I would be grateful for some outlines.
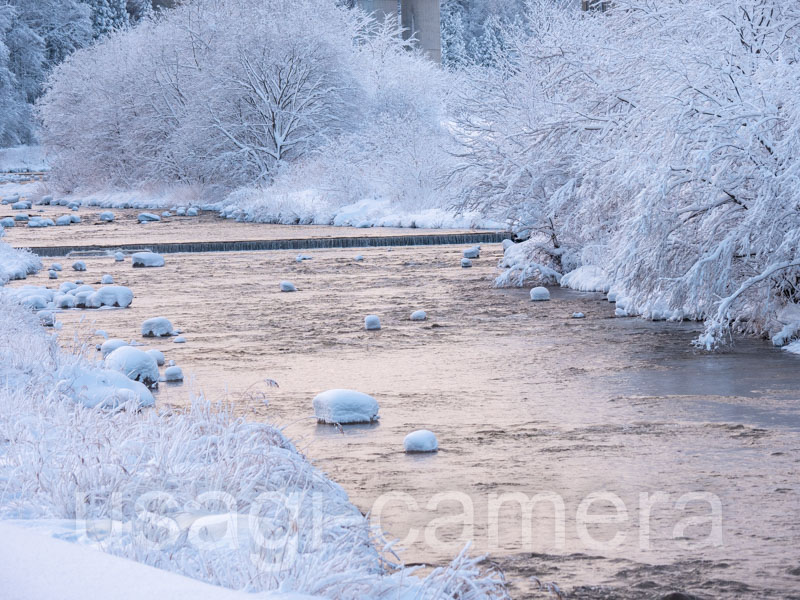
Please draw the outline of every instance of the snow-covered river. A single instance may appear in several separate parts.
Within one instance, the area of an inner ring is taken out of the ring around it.
[[[526,290],[498,290],[490,287],[501,249],[487,246],[472,270],[460,268],[461,246],[314,250],[311,260],[297,263],[294,251],[169,254],[161,269],[134,269],[109,257],[84,257],[87,273],[72,273],[65,258],[61,279],[97,284],[106,272],[135,292],[134,306],[126,310],[70,311],[61,314],[63,344],[98,343],[97,328],[115,337],[138,340],[142,320],[164,315],[183,331],[187,344],[152,343],[192,376],[181,386],[161,386],[158,402],[183,406],[190,391],[235,401],[249,418],[279,421],[305,454],[347,490],[353,502],[394,537],[405,538],[404,561],[435,563],[455,555],[469,538],[505,570],[517,593],[535,588],[529,575],[569,588],[602,584],[620,588],[616,597],[648,597],[678,589],[703,590],[708,597],[786,598],[800,590],[800,359],[755,340],[739,341],[728,353],[698,354],[689,345],[699,326],[613,318],[613,307],[599,295],[552,289],[552,302],[531,303]],[[322,390],[341,387],[368,392],[380,401],[380,424],[337,429],[312,420],[311,398]],[[436,455],[416,456],[403,454],[403,436],[417,427],[435,431],[441,450]],[[132,221],[101,237],[105,243],[134,240],[144,229]],[[48,228],[49,243],[82,243],[81,228]],[[371,312],[382,317],[382,331],[365,332],[362,318]],[[303,235],[342,235],[345,230],[302,228]],[[600,598],[602,593],[585,587],[573,591],[576,598]],[[428,311],[428,322],[411,322],[407,317],[417,308]],[[237,228],[246,240],[250,225],[223,222],[222,229]],[[280,280],[294,281],[298,293],[280,293]],[[46,270],[22,283],[49,284]],[[167,223],[151,230],[168,239]],[[39,233],[17,231],[19,241]],[[261,226],[258,236],[270,235],[270,226]],[[266,386],[266,378],[278,381],[278,389]],[[202,235],[214,236],[213,223]],[[586,319],[570,318],[578,310]]]

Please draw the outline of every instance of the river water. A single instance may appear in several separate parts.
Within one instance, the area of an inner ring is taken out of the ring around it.
[[[401,538],[405,562],[442,564],[470,539],[506,572],[514,597],[544,597],[530,577],[553,581],[576,598],[656,598],[676,589],[714,598],[800,598],[800,359],[757,340],[740,340],[723,354],[698,353],[689,345],[700,326],[613,318],[613,307],[599,295],[553,289],[551,302],[530,303],[527,290],[497,290],[491,284],[502,249],[486,245],[472,270],[460,268],[461,247],[446,246],[315,250],[300,264],[292,251],[168,254],[163,269],[137,269],[106,256],[85,258],[87,273],[72,273],[65,258],[60,281],[49,282],[45,271],[23,283],[47,285],[77,278],[94,285],[106,272],[135,291],[134,305],[127,310],[67,311],[60,315],[64,345],[102,342],[93,332],[102,328],[112,336],[141,341],[138,328],[145,317],[166,316],[182,331],[188,343],[150,342],[183,368],[188,380],[181,386],[161,385],[158,402],[184,406],[192,393],[235,401],[250,418],[277,422],[317,466],[346,489],[352,501],[393,537]],[[314,423],[310,401],[320,391],[341,386],[375,395],[381,405],[379,424],[338,429]],[[81,228],[55,228],[9,231],[7,240],[16,245],[58,245],[102,238],[108,243],[146,243],[155,230],[121,219],[112,236],[88,218]],[[157,239],[214,239],[215,231],[233,232],[230,239],[263,239],[273,228],[224,222],[206,215],[194,235],[189,221],[158,223]],[[435,455],[405,455],[402,438],[417,427],[435,431],[441,450]],[[305,227],[297,230],[274,229],[275,236],[339,236],[353,230]],[[362,318],[371,312],[382,317],[382,331],[365,332]],[[428,311],[428,322],[410,322],[408,315],[419,308]],[[299,292],[280,293],[278,282],[292,280]],[[276,380],[280,388],[269,388],[264,379]],[[586,319],[570,318],[578,310]]]

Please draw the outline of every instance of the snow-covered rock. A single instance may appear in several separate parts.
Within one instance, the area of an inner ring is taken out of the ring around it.
[[[166,317],[156,317],[145,320],[142,324],[141,329],[142,336],[147,337],[164,337],[172,335],[174,330],[171,322]]]
[[[108,211],[104,211],[100,213],[98,217],[100,221],[107,222],[113,222],[115,218],[115,216],[113,212]]]
[[[610,290],[607,295],[607,298],[608,302],[612,303],[616,303],[618,295],[618,292],[614,290]]]
[[[283,292],[293,292],[297,291],[295,285],[292,283],[288,281],[281,281],[280,284],[280,291]]]
[[[0,226],[1,226],[5,228],[11,228],[15,226],[15,219],[12,217],[6,217],[1,219],[0,220]]]
[[[572,314],[572,318],[575,319],[581,319],[585,318],[585,316],[583,312],[575,312]]]
[[[165,217],[170,217],[173,215],[168,211],[163,211],[161,215],[161,216],[167,218]]]
[[[163,267],[165,263],[163,256],[152,252],[137,252],[132,255],[132,263],[133,267]]]
[[[302,254],[298,254],[296,258],[296,262],[302,262],[306,260],[311,260],[313,257],[309,255],[304,254],[300,253]]]
[[[51,270],[58,271],[62,271],[62,265],[59,263],[53,263],[50,268]]]
[[[198,209],[195,207],[191,207],[186,210],[186,216],[198,216]]]
[[[601,292],[605,293],[609,291],[610,283],[606,274],[601,268],[590,265],[584,265],[562,276],[560,283],[561,287],[568,288],[583,292]]]
[[[59,287],[59,291],[62,293],[67,293],[77,288],[79,286],[78,285],[72,282],[63,282]]]
[[[186,341],[185,337],[181,336],[178,336],[173,339],[173,343],[186,343]]]
[[[470,248],[463,251],[463,257],[469,259],[476,259],[480,257],[480,249],[479,245],[474,247]]]
[[[110,285],[101,287],[100,289],[88,296],[85,303],[87,308],[98,308],[102,306],[116,307],[125,308],[129,307],[133,299],[134,295],[131,289],[127,287]]]
[[[49,280],[50,279],[58,279],[58,272],[52,269],[48,271]]]
[[[105,359],[104,364],[106,368],[118,371],[122,373],[134,381],[138,381],[147,386],[151,387],[157,384],[159,379],[159,374],[157,362],[152,356],[141,350],[130,346],[122,346],[111,352]]]
[[[56,308],[64,309],[75,308],[75,296],[68,294],[58,294],[54,299],[54,304]]]
[[[535,287],[530,290],[530,295],[531,301],[546,301],[550,300],[550,293],[548,289],[544,287],[538,286],[540,287]]]
[[[28,222],[28,227],[33,228],[42,228],[56,225],[52,219],[42,217],[32,217]]]
[[[46,310],[42,310],[37,314],[43,326],[49,327],[53,327],[55,324],[55,317],[52,311]]]
[[[56,226],[67,226],[71,224],[72,223],[71,219],[69,215],[62,215],[57,218],[55,222]]]
[[[104,284],[113,284],[113,277],[109,274],[104,274],[101,279],[101,283]]]
[[[15,202],[10,206],[14,210],[27,210],[31,209],[31,202],[26,200],[20,200]]]
[[[470,259],[466,258],[462,258],[461,261],[461,267],[464,268],[471,268],[472,266],[472,262]]]
[[[354,259],[356,262],[360,262],[364,261],[364,256],[359,254],[354,257]]]
[[[164,354],[160,351],[156,349],[150,349],[146,351],[146,352],[155,359],[158,366],[163,366],[165,363],[165,358]]]
[[[434,433],[428,430],[415,430],[408,434],[404,439],[404,448],[407,453],[415,453],[434,452],[438,450],[438,442]]]
[[[365,330],[381,330],[381,325],[379,317],[376,315],[367,315],[365,318]]]
[[[427,315],[425,311],[421,310],[417,310],[411,314],[410,319],[413,321],[424,321],[427,319]]]
[[[125,257],[123,253],[121,252],[115,252],[114,257],[114,258],[116,262],[120,262],[124,261]]]
[[[102,357],[106,357],[115,350],[124,346],[130,345],[124,340],[116,338],[111,338],[102,343],[100,347],[100,350]]]
[[[165,370],[164,375],[164,380],[168,382],[172,382],[183,381],[183,376],[182,369],[177,366],[170,366]]]
[[[80,223],[81,222],[81,218],[79,215],[73,214],[74,215],[69,215],[70,220],[72,224]]]
[[[72,264],[72,266],[73,270],[81,272],[86,271],[86,265],[84,261],[80,260],[76,261]]]
[[[341,424],[356,423],[368,423],[378,420],[378,414],[379,408],[377,400],[371,396],[354,390],[334,389],[319,393],[313,400],[313,407],[317,420],[322,423],[337,423]]]
[[[126,403],[131,402],[141,408],[153,406],[155,402],[152,394],[146,386],[140,382],[131,379],[121,372],[111,369],[98,369],[71,367],[62,370],[59,375],[66,392],[78,402],[90,408],[100,407],[112,409]]]
[[[153,213],[144,212],[139,214],[137,218],[139,223],[156,222],[161,220],[161,217]]]
[[[178,207],[176,210],[176,215],[179,216],[184,216],[186,215],[186,211],[185,207]]]

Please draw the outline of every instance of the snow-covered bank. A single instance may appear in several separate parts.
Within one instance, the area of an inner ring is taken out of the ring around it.
[[[23,145],[6,148],[0,148],[0,173],[27,172],[39,172],[49,170],[49,165],[45,157],[44,150],[41,146],[35,146]]]
[[[77,546],[64,541],[45,536],[35,530],[0,522],[0,580],[3,584],[3,600],[84,600],[88,598],[113,598],[118,600],[148,598],[168,598],[172,600],[242,600],[250,597],[244,593],[227,590],[138,563],[118,558],[90,548]],[[299,594],[273,594],[264,599],[300,600],[304,597]]]
[[[4,229],[0,226],[0,286],[5,285],[9,280],[24,279],[30,274],[36,273],[43,267],[39,257],[27,250],[16,250],[9,245],[2,241]]]
[[[441,228],[466,228],[503,229],[505,225],[474,212],[459,214],[446,206],[423,208],[416,209],[402,206],[387,199],[377,198],[367,198],[348,204],[338,204],[319,190],[305,190],[301,192],[288,192],[271,189],[244,188],[229,195],[220,210],[222,216],[248,222],[291,224],[312,224],[359,227],[393,227],[434,229]]]
[[[231,406],[212,404],[199,398],[182,413],[157,408],[140,410],[131,395],[116,396],[126,410],[89,409],[83,392],[94,384],[79,377],[97,373],[99,368],[79,356],[63,353],[31,312],[5,294],[0,295],[0,509],[0,518],[24,520],[31,525],[50,526],[59,537],[208,583],[238,590],[296,592],[339,599],[390,596],[430,598],[502,598],[505,592],[497,576],[483,571],[475,560],[462,555],[450,565],[418,579],[411,570],[393,566],[366,518],[350,503],[344,490],[311,465],[276,427],[237,418]]]

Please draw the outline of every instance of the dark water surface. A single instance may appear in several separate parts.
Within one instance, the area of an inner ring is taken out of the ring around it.
[[[554,582],[575,598],[657,598],[677,588],[707,598],[800,598],[800,359],[755,340],[741,340],[729,351],[713,355],[695,352],[689,343],[700,326],[613,318],[613,307],[600,296],[555,289],[552,302],[530,303],[527,290],[496,290],[490,286],[501,250],[488,246],[472,270],[459,267],[461,247],[440,247],[312,251],[313,260],[297,263],[293,252],[174,254],[161,269],[136,269],[107,257],[86,257],[87,273],[64,271],[59,282],[48,282],[46,271],[24,283],[51,284],[78,278],[93,284],[106,272],[135,291],[134,306],[127,310],[62,312],[63,343],[102,341],[90,332],[104,328],[111,336],[142,341],[138,330],[143,319],[164,315],[183,331],[188,343],[151,342],[192,377],[181,386],[163,386],[158,394],[159,403],[186,404],[189,391],[236,401],[248,417],[278,422],[312,461],[346,489],[354,503],[405,545],[406,562],[441,563],[458,552],[468,538],[507,572],[515,597],[544,597],[529,576]],[[375,395],[381,406],[380,424],[336,429],[311,420],[314,394],[338,386]],[[441,451],[429,456],[403,454],[402,441],[408,431],[425,427],[437,433]],[[382,317],[382,331],[365,332],[362,318],[371,312]],[[410,322],[407,317],[417,308],[428,311],[428,322]],[[299,292],[279,293],[278,282],[292,280]],[[592,523],[603,516],[617,516],[616,522]],[[270,390],[263,379],[275,379],[281,387]],[[583,320],[569,318],[576,310],[587,314]]]

